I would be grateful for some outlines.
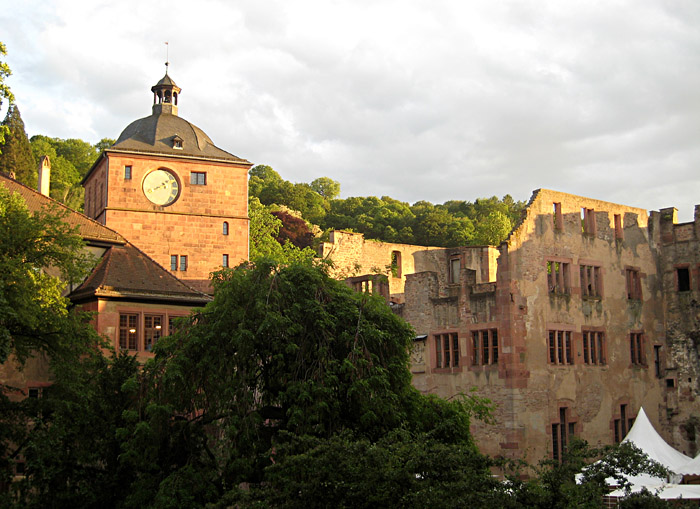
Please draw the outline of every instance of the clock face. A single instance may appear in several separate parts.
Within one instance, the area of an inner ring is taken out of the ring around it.
[[[157,205],[164,206],[170,205],[176,201],[179,195],[179,184],[174,174],[169,171],[163,169],[159,169],[149,173],[143,180],[143,191],[145,196],[153,203]]]

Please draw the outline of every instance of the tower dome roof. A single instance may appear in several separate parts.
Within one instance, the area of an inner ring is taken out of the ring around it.
[[[178,97],[181,90],[169,76],[166,71],[165,76],[155,85],[151,89],[154,94],[153,110],[151,115],[134,121],[126,127],[110,150],[166,154],[173,156],[184,156],[231,161],[245,163],[250,163],[215,146],[211,139],[199,128],[186,120],[178,116],[177,105]]]

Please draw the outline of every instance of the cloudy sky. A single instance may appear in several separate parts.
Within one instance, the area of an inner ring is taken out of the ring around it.
[[[181,88],[180,115],[204,130],[219,147],[253,162],[272,166],[287,180],[304,183],[324,175],[341,182],[342,196],[386,195],[409,202],[425,200],[433,202],[508,194],[526,201],[534,188],[548,188],[649,209],[677,206],[681,221],[691,220],[695,203],[700,203],[700,3],[696,0],[532,0],[510,1],[482,0],[320,0],[78,1],[0,0],[0,40],[8,46],[6,60],[14,74],[8,79],[30,136],[37,134],[95,142],[104,137],[116,138],[131,120],[150,115],[151,87],[163,76],[168,41],[171,76]]]

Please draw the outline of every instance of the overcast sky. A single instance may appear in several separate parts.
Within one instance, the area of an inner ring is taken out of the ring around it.
[[[700,5],[697,0],[538,0],[508,1],[320,0],[76,1],[0,0],[0,41],[6,43],[12,75],[8,80],[29,133],[96,142],[104,137],[115,138],[133,120],[151,114],[151,88],[164,74],[168,40],[171,78],[182,88],[179,115],[203,129],[217,146],[257,164],[269,164],[287,180],[304,183],[325,175],[341,183],[342,196],[386,195],[411,203],[423,199],[436,203],[508,194],[526,201],[534,188],[548,188],[653,210],[669,206],[678,207],[681,222],[690,220],[700,197]]]

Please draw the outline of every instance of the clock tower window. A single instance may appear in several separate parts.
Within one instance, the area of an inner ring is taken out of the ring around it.
[[[206,185],[206,172],[191,172],[190,184],[193,185]]]

